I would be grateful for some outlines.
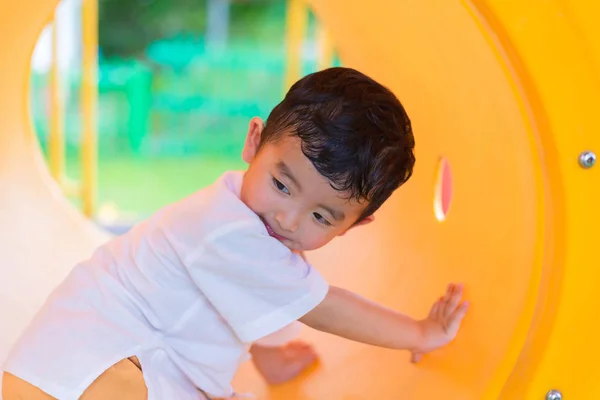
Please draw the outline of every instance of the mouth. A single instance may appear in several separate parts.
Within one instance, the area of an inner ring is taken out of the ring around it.
[[[270,236],[280,241],[282,241],[289,240],[286,237],[279,235],[272,229],[270,225],[263,220],[263,222]]]

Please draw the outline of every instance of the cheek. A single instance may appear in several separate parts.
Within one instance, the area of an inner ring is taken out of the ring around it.
[[[261,182],[255,181],[248,191],[248,204],[252,210],[258,213],[264,213],[269,210],[273,201],[274,194],[272,188],[265,184]]]
[[[302,240],[302,248],[307,251],[319,249],[331,241],[335,236],[332,232],[327,230],[321,229],[317,226],[309,226],[303,231]]]

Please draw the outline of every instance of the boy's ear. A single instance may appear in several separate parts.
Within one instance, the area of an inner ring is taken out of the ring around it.
[[[355,227],[368,224],[374,221],[375,219],[375,215],[373,214],[369,216],[354,224],[353,226]]]
[[[248,164],[252,162],[255,157],[257,153],[260,142],[262,132],[264,128],[264,123],[262,119],[258,117],[255,117],[250,120],[247,135],[242,154],[242,159]]]
[[[367,217],[362,219],[361,221],[357,222],[354,224],[347,230],[338,235],[341,236],[342,236],[350,230],[350,229],[355,228],[359,226],[366,225],[374,221],[375,217],[374,215],[371,215]]]

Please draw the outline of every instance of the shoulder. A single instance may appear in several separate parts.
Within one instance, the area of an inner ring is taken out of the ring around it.
[[[192,240],[196,240],[201,236],[203,241],[210,237],[214,238],[234,232],[253,232],[259,235],[263,233],[266,234],[266,229],[257,215],[240,199],[239,195],[243,178],[243,172],[237,171],[228,171],[223,174],[212,184],[193,193],[185,198],[162,209],[153,217],[154,221],[153,225],[158,226],[162,232],[179,236],[186,235]]]

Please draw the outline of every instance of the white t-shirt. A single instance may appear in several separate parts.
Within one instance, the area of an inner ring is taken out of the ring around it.
[[[233,396],[231,381],[240,363],[248,358],[247,351],[251,343],[287,327],[320,303],[328,292],[328,283],[301,257],[270,236],[260,218],[239,199],[243,172],[227,172],[211,186],[163,209],[125,234],[100,247],[90,259],[77,265],[64,282],[59,285],[13,347],[3,369],[32,383],[51,395],[62,400],[77,399],[96,377],[120,360],[135,355],[139,358],[151,399],[198,399],[197,387],[214,397]]]

